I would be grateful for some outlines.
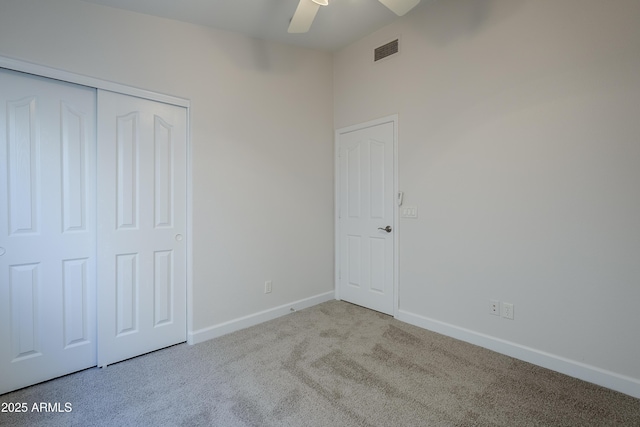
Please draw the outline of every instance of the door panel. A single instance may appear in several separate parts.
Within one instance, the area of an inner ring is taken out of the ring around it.
[[[12,390],[96,365],[95,317],[95,90],[75,85],[0,69],[0,241],[0,379],[0,394]]]
[[[186,230],[186,110],[183,108],[104,91],[98,93],[99,116],[98,155],[101,160],[98,166],[98,237],[100,244],[98,250],[99,268],[98,364],[102,366],[177,343],[186,341],[186,242],[184,238]]]
[[[93,282],[94,278],[87,275],[88,265],[88,258],[68,260],[63,261],[63,295],[64,327],[64,344],[66,348],[83,344],[88,343],[88,330],[95,328],[95,318],[88,318],[88,314],[85,309],[88,303],[87,296],[89,292],[89,284]]]
[[[339,250],[340,256],[339,297],[344,300],[389,314],[393,314],[394,300],[394,245],[393,230],[389,232],[379,229],[394,225],[394,122],[389,122],[339,134],[340,167],[339,176]]]

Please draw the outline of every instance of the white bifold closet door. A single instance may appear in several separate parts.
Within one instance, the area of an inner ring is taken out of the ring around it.
[[[186,165],[187,114],[185,108],[11,71],[0,69],[0,394],[97,365],[103,366],[168,346],[186,341]]]
[[[95,123],[96,93],[94,89],[0,69],[0,394],[62,375],[96,365],[96,268]]]
[[[98,91],[98,98],[98,311],[98,365],[102,366],[181,342],[186,341],[186,137],[186,108],[179,107],[106,91]]]

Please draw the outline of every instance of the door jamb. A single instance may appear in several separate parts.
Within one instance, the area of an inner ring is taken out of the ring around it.
[[[340,136],[347,133],[391,122],[394,126],[393,137],[393,192],[394,196],[393,223],[393,228],[395,231],[393,238],[393,267],[394,271],[393,278],[393,316],[397,317],[399,313],[399,255],[398,251],[399,241],[399,220],[397,200],[397,195],[399,191],[398,180],[398,114],[394,114],[388,116],[341,128],[335,130],[334,143],[334,228],[335,232],[334,239],[334,279],[335,299],[340,301],[340,287],[339,289],[341,267],[340,262],[340,220],[339,222],[341,208],[340,203]]]

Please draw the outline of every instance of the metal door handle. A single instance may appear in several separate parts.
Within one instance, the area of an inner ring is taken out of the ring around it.
[[[389,226],[384,227],[386,228],[379,227],[378,230],[382,230],[388,232],[386,233],[390,233],[392,230],[391,226],[387,225]]]

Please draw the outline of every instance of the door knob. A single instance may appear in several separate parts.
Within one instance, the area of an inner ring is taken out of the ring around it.
[[[379,227],[378,230],[382,230],[388,232],[386,233],[390,233],[392,230],[391,226],[387,225],[389,226],[383,227],[385,228]]]

